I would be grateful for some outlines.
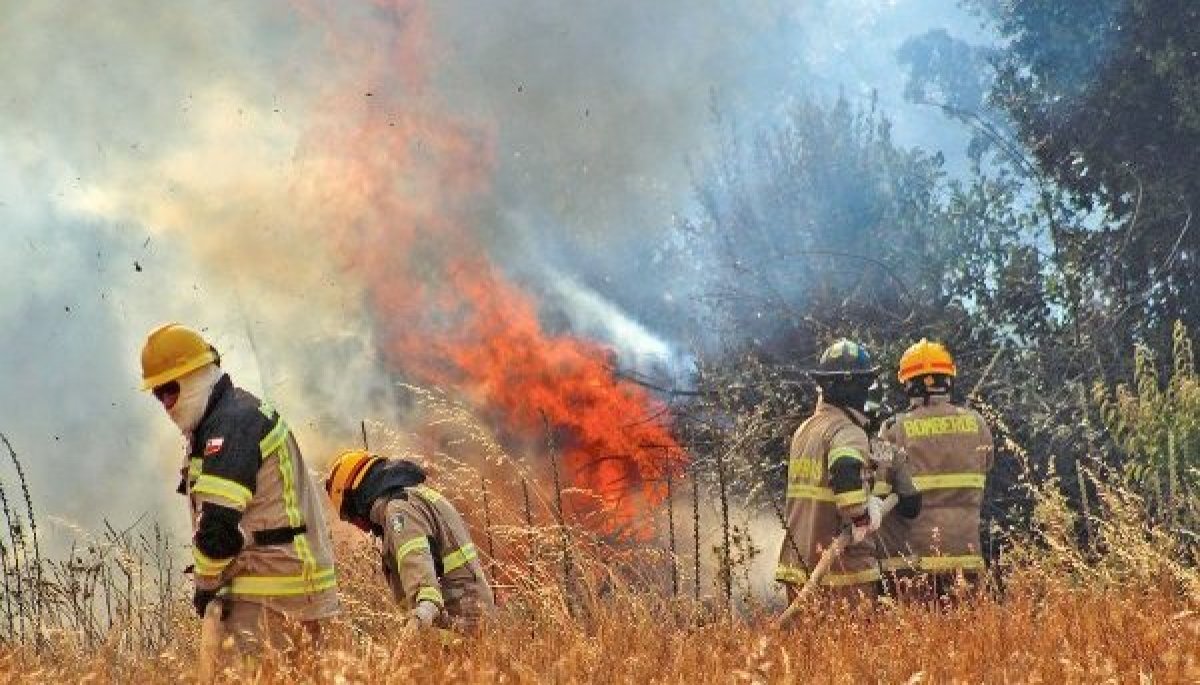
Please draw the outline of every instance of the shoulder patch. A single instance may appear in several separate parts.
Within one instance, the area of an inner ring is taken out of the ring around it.
[[[403,515],[397,514],[391,518],[391,529],[397,534],[402,534],[405,526],[405,521]]]
[[[203,456],[207,457],[219,453],[223,447],[224,441],[224,437],[215,437],[207,440],[203,452]]]

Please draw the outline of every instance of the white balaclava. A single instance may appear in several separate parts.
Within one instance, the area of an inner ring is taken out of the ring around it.
[[[214,362],[179,377],[180,393],[174,405],[167,411],[171,419],[186,436],[190,437],[206,409],[213,388],[223,375],[223,371]]]

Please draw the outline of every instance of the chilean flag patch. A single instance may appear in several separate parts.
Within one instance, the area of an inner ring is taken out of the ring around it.
[[[222,449],[224,441],[224,437],[217,437],[215,438],[210,438],[206,443],[203,454],[205,457],[216,454]]]

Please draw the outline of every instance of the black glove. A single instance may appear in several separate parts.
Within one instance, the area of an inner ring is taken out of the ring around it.
[[[193,605],[199,617],[204,618],[206,609],[209,603],[217,598],[218,594],[216,590],[195,589],[193,597]]]

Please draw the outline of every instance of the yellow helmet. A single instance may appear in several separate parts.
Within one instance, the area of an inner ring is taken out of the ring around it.
[[[346,495],[353,492],[361,483],[371,466],[382,459],[361,449],[352,449],[341,452],[335,459],[325,484],[326,490],[338,515],[342,516]]]
[[[933,374],[939,374],[952,377],[956,377],[956,368],[953,358],[943,345],[923,338],[917,343],[908,348],[901,357],[898,374],[898,378],[901,383],[905,383],[917,377]]]
[[[150,333],[142,350],[141,359],[143,384],[141,389],[149,390],[179,378],[210,363],[218,363],[218,356],[214,348],[196,331],[177,323],[172,323],[160,327]]]

